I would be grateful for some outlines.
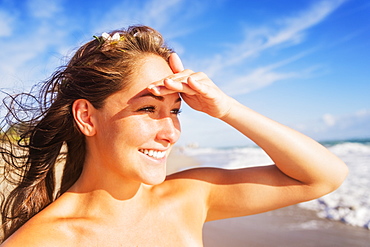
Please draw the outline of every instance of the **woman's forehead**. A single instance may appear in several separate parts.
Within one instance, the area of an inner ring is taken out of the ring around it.
[[[135,79],[139,82],[147,83],[147,86],[152,83],[160,81],[163,81],[163,79],[171,75],[173,75],[173,73],[168,63],[163,58],[156,55],[149,55],[142,59],[144,60],[138,65],[137,71],[133,79],[135,82]]]
[[[131,76],[126,88],[125,87],[125,91],[129,93],[133,97],[146,89],[149,85],[154,83],[157,85],[163,85],[163,79],[173,74],[173,73],[167,62],[163,58],[156,55],[149,55],[143,58],[142,62],[138,64],[135,73]]]

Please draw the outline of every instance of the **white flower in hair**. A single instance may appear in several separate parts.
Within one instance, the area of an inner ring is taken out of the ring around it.
[[[107,41],[120,41],[121,38],[119,33],[116,33],[112,36],[109,34],[105,32],[103,33],[101,34],[103,35],[101,35],[104,40]]]
[[[103,34],[101,35],[104,40],[110,40],[111,38],[111,37],[108,33],[104,32],[105,33],[101,33]]]
[[[115,33],[112,37],[112,41],[120,41],[120,34],[119,33]]]

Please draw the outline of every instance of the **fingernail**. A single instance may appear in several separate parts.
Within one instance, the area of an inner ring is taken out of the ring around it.
[[[155,94],[159,94],[160,92],[159,93],[159,88],[156,86],[152,84],[148,86],[147,89],[154,91]]]
[[[184,69],[184,67],[180,58],[178,54],[177,53],[173,53],[173,56],[177,57],[176,58],[177,61],[178,59],[178,64],[179,68],[177,68],[181,71],[185,70]]]

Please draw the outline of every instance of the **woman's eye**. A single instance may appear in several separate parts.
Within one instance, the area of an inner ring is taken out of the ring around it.
[[[147,107],[143,107],[137,110],[137,112],[149,113],[153,113],[158,109],[154,106],[145,106]],[[181,113],[181,109],[177,108],[170,110],[171,115],[172,114],[179,115]]]
[[[153,106],[148,106],[146,107],[141,108],[137,111],[140,112],[144,112],[151,113],[155,112],[156,108]]]
[[[170,113],[177,115],[179,115],[181,113],[181,109],[174,109],[170,111],[172,112]]]

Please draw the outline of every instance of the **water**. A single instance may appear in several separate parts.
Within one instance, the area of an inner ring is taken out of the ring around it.
[[[369,191],[370,185],[370,140],[358,140],[354,141],[334,142],[323,143],[328,149],[344,161],[347,165],[349,169],[349,174],[347,178],[340,188],[332,193],[315,200],[299,204],[300,207],[316,211],[318,216],[320,217],[343,222],[347,224],[370,229],[370,195]],[[186,154],[195,158],[204,166],[209,166],[233,169],[252,166],[272,164],[272,161],[263,150],[257,147],[237,147],[239,148],[219,149],[205,148],[185,149]]]

